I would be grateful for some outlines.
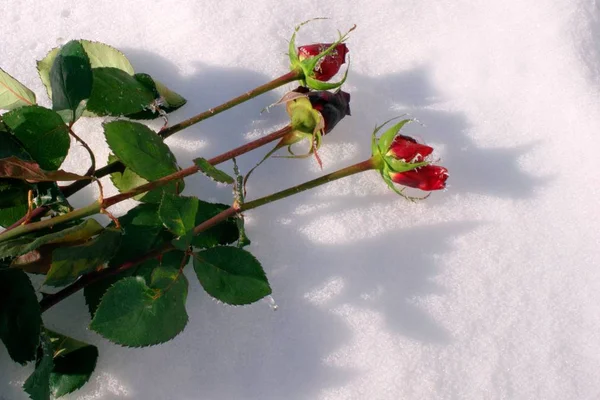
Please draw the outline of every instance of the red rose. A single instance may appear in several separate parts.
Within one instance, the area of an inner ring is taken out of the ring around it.
[[[338,43],[331,52],[319,59],[313,71],[315,79],[321,81],[329,81],[340,69],[341,65],[345,63],[345,57],[348,51],[347,46],[343,43]],[[323,52],[333,44],[322,43],[303,46],[298,48],[298,59],[301,61],[318,55]]]

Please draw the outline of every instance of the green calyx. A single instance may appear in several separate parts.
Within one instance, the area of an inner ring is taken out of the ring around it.
[[[373,132],[372,137],[372,160],[376,170],[377,168],[388,187],[398,194],[412,201],[419,199],[402,194],[403,189],[397,189],[390,177],[390,173],[399,173],[409,171],[430,164],[426,161],[412,163],[397,159],[387,155],[393,141],[403,126],[413,121],[412,119],[405,119],[395,124],[378,137],[377,134],[383,127],[393,120],[400,117],[396,117],[391,119],[376,127]]]
[[[305,156],[313,154],[320,147],[322,140],[323,130],[325,126],[323,117],[319,111],[314,109],[309,99],[303,94],[298,94],[286,102],[286,109],[291,120],[290,124],[293,128],[293,132],[285,136],[278,145],[280,147],[287,146],[289,151],[292,156],[297,157],[291,150],[290,146],[304,139],[309,139],[312,143],[309,151]]]
[[[350,61],[348,61],[348,66],[341,80],[334,83],[321,81],[314,78],[315,75],[314,70],[321,59],[333,52],[337,45],[345,41],[351,31],[355,30],[356,24],[344,34],[339,33],[338,40],[316,56],[300,60],[298,55],[296,43],[295,44],[296,35],[302,26],[314,20],[323,19],[327,18],[316,18],[302,22],[296,27],[290,40],[288,53],[290,60],[290,70],[302,71],[304,78],[300,80],[301,85],[314,90],[330,90],[339,88],[346,80],[349,68]]]

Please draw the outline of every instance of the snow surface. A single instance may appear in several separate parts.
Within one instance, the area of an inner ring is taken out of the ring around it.
[[[32,89],[48,104],[34,64],[53,47],[76,37],[101,41],[123,50],[138,71],[150,73],[190,100],[170,121],[178,121],[285,73],[287,42],[296,23],[323,15],[332,20],[313,22],[302,30],[298,42],[331,41],[337,32],[358,24],[350,39],[351,70],[345,90],[352,93],[352,114],[327,137],[321,153],[325,173],[369,157],[369,137],[374,125],[407,111],[425,125],[410,124],[405,131],[436,147],[441,164],[450,169],[450,189],[413,205],[392,194],[373,171],[249,212],[252,252],[264,263],[279,310],[274,313],[266,302],[243,308],[228,307],[211,300],[192,277],[187,305],[190,321],[184,332],[168,344],[140,350],[114,346],[86,328],[90,320],[80,294],[44,315],[47,326],[100,346],[100,360],[90,383],[67,399],[600,399],[600,212],[598,208],[600,109],[600,4],[593,0],[544,0],[462,1],[458,0],[250,1],[13,1],[0,2],[1,66]],[[281,88],[168,139],[182,166],[189,165],[194,157],[215,155],[282,126],[286,120],[283,108],[260,114],[260,110],[285,92]],[[255,173],[248,192],[253,198],[321,175],[313,160],[273,159]],[[24,399],[21,385],[33,368],[11,364],[3,346],[0,350],[0,399]],[[230,189],[193,176],[185,191],[229,203]],[[99,150],[101,161],[107,153],[98,120],[77,123],[77,132]],[[65,166],[79,172],[88,167],[84,151],[78,145]],[[241,169],[248,170],[265,152],[260,150],[240,159]],[[88,204],[96,194],[92,189],[74,197],[75,206]]]

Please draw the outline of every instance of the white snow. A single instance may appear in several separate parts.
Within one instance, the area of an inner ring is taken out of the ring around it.
[[[326,173],[369,157],[371,128],[394,116],[407,112],[425,125],[410,124],[405,131],[436,147],[440,162],[450,170],[449,191],[433,193],[427,200],[413,205],[393,194],[373,171],[249,212],[250,250],[262,261],[273,288],[276,312],[265,302],[237,309],[211,301],[191,274],[187,307],[191,320],[183,333],[167,344],[144,349],[130,349],[111,344],[87,328],[90,319],[80,294],[44,314],[46,326],[98,345],[101,357],[90,383],[67,399],[536,399],[599,399],[600,393],[600,212],[598,205],[600,174],[600,4],[594,0],[530,0],[474,1],[459,0],[249,1],[23,1],[0,2],[0,66],[36,92],[42,104],[49,105],[34,65],[54,46],[79,38],[102,41],[124,51],[138,72],[148,72],[190,101],[170,118],[173,124],[285,73],[287,42],[296,23],[323,15],[332,19],[314,22],[302,28],[298,42],[332,41],[338,33],[358,24],[349,40],[351,69],[345,90],[352,93],[352,113],[327,136],[321,153]],[[182,166],[199,156],[210,157],[280,127],[287,120],[282,107],[260,115],[260,111],[284,94],[283,88],[191,128],[168,140]],[[321,175],[314,160],[271,159],[253,175],[248,196],[257,197]],[[0,345],[0,399],[27,399],[20,386],[33,369],[12,364]],[[191,177],[185,193],[229,203],[230,191],[201,177]],[[98,119],[74,126],[105,160],[108,153]],[[77,172],[88,168],[84,150],[73,144],[76,150],[64,166]],[[265,148],[238,160],[245,171],[264,155]],[[87,205],[97,193],[92,189],[74,196],[75,205]],[[132,204],[115,207],[119,215]]]

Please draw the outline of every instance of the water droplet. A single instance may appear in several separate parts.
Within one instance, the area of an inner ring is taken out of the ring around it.
[[[274,298],[270,295],[266,297],[265,296],[264,300],[274,312],[275,311],[278,309],[277,303],[276,305]]]

